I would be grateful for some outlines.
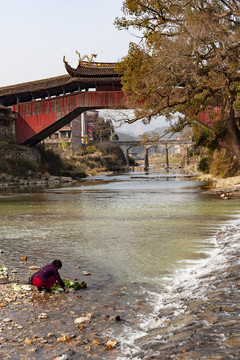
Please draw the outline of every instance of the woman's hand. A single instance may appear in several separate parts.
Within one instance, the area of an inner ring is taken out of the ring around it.
[[[70,290],[66,287],[65,286],[64,291],[68,293],[69,291]]]

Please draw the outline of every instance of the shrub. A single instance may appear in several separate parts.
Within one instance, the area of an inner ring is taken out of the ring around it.
[[[211,174],[215,176],[219,176],[224,178],[226,177],[230,177],[236,175],[239,170],[239,164],[235,156],[228,152],[226,149],[222,148],[221,150],[215,150],[212,159],[209,170]]]
[[[203,157],[199,162],[198,166],[198,170],[199,170],[205,173],[209,173],[209,166],[210,158],[208,157]]]
[[[90,145],[86,147],[86,153],[91,154],[92,154],[98,151],[97,147],[93,145]]]
[[[54,151],[49,149],[45,150],[42,146],[39,146],[39,152],[40,150],[43,165],[42,166],[42,171],[43,169],[45,173],[47,171],[52,175],[58,176],[62,175],[62,170],[64,169],[64,165],[63,161],[59,155],[54,152]]]
[[[131,166],[135,166],[136,164],[136,163],[135,159],[131,156],[129,156],[129,165]]]

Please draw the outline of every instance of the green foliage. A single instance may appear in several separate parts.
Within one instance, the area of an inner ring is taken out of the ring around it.
[[[93,135],[93,141],[98,142],[110,141],[109,140],[111,136],[113,132],[114,134],[114,127],[111,120],[106,120],[100,117],[99,117],[94,121],[92,137]]]
[[[136,164],[136,163],[135,159],[131,156],[129,156],[129,165],[131,166],[135,166]]]
[[[209,173],[209,163],[211,159],[208,157],[203,157],[199,162],[198,166],[198,170],[203,172],[205,173]]]
[[[94,153],[98,151],[97,147],[93,145],[88,145],[90,146],[87,146],[85,150],[86,152],[86,153],[90,154]]]
[[[39,150],[41,155],[42,163],[42,169],[44,172],[48,172],[52,175],[58,176],[62,175],[62,172],[64,168],[64,163],[61,157],[51,149],[43,149],[45,148],[41,145],[40,144],[38,148]]]
[[[207,148],[212,151],[214,151],[218,146],[218,141],[213,131],[214,130],[208,129],[210,128],[205,127],[198,123],[195,123],[193,126],[193,140],[196,144],[196,147]]]

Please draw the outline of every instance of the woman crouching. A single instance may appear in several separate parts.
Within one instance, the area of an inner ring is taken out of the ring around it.
[[[52,263],[48,264],[43,267],[33,275],[32,280],[32,285],[36,286],[39,292],[43,290],[47,292],[50,292],[51,287],[57,282],[64,290],[64,291],[68,291],[68,288],[66,288],[64,283],[61,278],[58,271],[62,266],[62,262],[59,260],[54,260]]]

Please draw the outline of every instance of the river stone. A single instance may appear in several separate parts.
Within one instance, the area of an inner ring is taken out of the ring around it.
[[[236,311],[236,308],[232,307],[223,307],[223,311],[228,312],[232,312]]]
[[[38,270],[41,268],[38,266],[31,265],[33,266],[29,266],[29,270]]]
[[[9,318],[6,318],[1,321],[5,322],[9,322],[13,321],[13,320]]]
[[[234,336],[228,339],[224,342],[224,345],[228,347],[240,347],[240,336]]]
[[[174,342],[180,342],[188,340],[191,337],[192,333],[192,332],[180,332],[180,333],[173,335],[169,340],[169,341]]]
[[[212,316],[208,317],[204,317],[204,320],[211,324],[219,323],[218,322],[219,320],[217,316]]]
[[[170,321],[168,321],[168,325],[171,325],[173,327],[181,327],[185,325],[189,324],[195,321],[197,319],[193,316],[185,316],[187,317],[178,318],[174,320]]]
[[[224,327],[227,326],[227,327],[232,326],[238,323],[238,321],[234,319],[230,319],[228,320],[227,320],[219,322],[219,325]]]
[[[155,340],[157,336],[160,337],[158,336],[164,335],[169,333],[169,328],[167,327],[163,327],[161,328],[156,328],[149,331],[147,335],[141,337],[136,339],[135,342],[135,344],[140,345],[143,343],[144,343]]]
[[[100,346],[104,344],[98,339],[94,339],[96,340],[93,340],[92,344],[95,345],[97,345]]]
[[[38,317],[38,319],[47,319],[48,317],[49,316],[45,313],[41,313]]]
[[[117,346],[118,345],[118,341],[112,340],[107,340],[105,344],[105,345],[110,347],[113,348]]]
[[[74,321],[75,324],[89,323],[91,320],[89,317],[78,317],[80,318],[76,318]]]
[[[198,312],[202,311],[202,307],[203,309],[206,305],[206,301],[200,300],[199,300],[191,302],[187,307],[187,310],[190,311],[194,311]]]
[[[57,341],[60,342],[65,342],[70,340],[71,339],[71,335],[69,334],[64,334],[63,336],[58,338]]]
[[[31,344],[32,342],[32,340],[31,339],[27,337],[24,342],[27,344]]]
[[[62,355],[58,357],[55,358],[55,360],[68,360],[68,358],[69,360],[68,355],[64,355],[66,354]]]
[[[92,274],[91,273],[87,271],[83,270],[85,271],[82,272],[84,276],[88,276]]]
[[[205,360],[225,360],[225,357],[224,357],[220,355],[215,355],[217,356],[210,356],[205,358]]]
[[[189,351],[191,352],[185,352],[182,354],[181,354],[174,356],[174,360],[198,360],[200,359],[199,354],[193,351]]]
[[[20,261],[27,261],[27,256],[26,255],[21,257],[20,256]]]

